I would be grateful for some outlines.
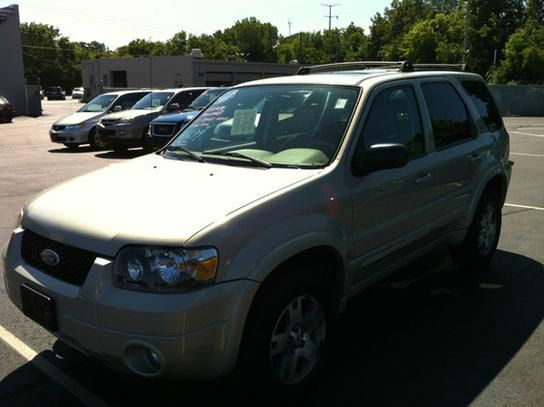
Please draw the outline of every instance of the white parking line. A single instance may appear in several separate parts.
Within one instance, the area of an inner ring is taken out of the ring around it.
[[[510,155],[528,156],[531,157],[543,157],[544,159],[544,154],[540,154],[522,153],[518,153],[510,152]]]
[[[85,405],[94,406],[107,406],[108,404],[76,382],[51,363],[45,358],[24,343],[10,332],[0,325],[0,339],[20,355],[34,365],[53,380],[62,386],[72,394]]]
[[[514,133],[524,135],[536,137],[539,137],[544,138],[544,135],[534,134],[530,133],[522,132],[511,130],[510,129],[509,133]]]
[[[508,203],[503,204],[506,206],[521,208],[534,210],[543,211],[544,211],[544,208],[540,207],[532,206],[521,205]]]

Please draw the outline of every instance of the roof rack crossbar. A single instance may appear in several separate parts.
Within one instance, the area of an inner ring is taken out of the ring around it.
[[[326,64],[321,65],[305,66],[300,67],[296,73],[298,75],[303,75],[315,73],[353,70],[358,69],[366,70],[371,69],[394,69],[400,72],[408,72],[432,70],[443,70],[464,71],[468,71],[467,64],[413,64],[408,60],[402,61],[364,61],[346,62]]]

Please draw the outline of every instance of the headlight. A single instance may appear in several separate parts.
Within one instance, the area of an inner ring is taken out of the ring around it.
[[[121,118],[119,121],[120,124],[125,124],[132,123],[136,120],[133,118]]]
[[[13,230],[17,229],[22,226],[21,225],[21,224],[23,216],[23,209],[21,208],[19,212],[17,217],[16,224],[14,226]]]
[[[71,125],[68,125],[64,128],[67,130],[78,129],[86,127],[84,121],[83,123]]]
[[[120,288],[142,291],[163,292],[177,292],[184,291],[212,283],[215,278],[218,261],[218,254],[216,249],[210,248],[191,249],[143,247],[128,247],[121,250],[115,261],[113,275],[113,284]]]

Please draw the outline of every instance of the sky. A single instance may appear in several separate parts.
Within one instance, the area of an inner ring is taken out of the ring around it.
[[[52,25],[60,29],[61,34],[67,36],[73,41],[99,41],[114,49],[137,38],[165,41],[175,33],[182,30],[194,34],[210,33],[227,28],[243,18],[254,16],[262,22],[270,22],[278,28],[280,34],[289,35],[289,21],[291,21],[291,32],[323,30],[328,27],[328,8],[321,5],[321,0],[272,0],[268,1],[246,0],[210,0],[186,1],[174,0],[54,0],[0,0],[0,7],[18,3],[21,22],[36,22]],[[335,2],[326,0],[322,3],[339,4],[333,11],[333,27],[343,28],[352,22],[367,29],[370,23],[370,18],[377,12],[381,12],[390,4],[392,0],[339,0]]]

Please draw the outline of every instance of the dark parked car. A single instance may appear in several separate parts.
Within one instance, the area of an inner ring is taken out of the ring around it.
[[[210,88],[195,99],[189,106],[181,112],[171,113],[167,113],[158,117],[151,122],[147,136],[148,140],[148,144],[155,148],[160,148],[167,144],[176,133],[198,114],[198,112],[219,96],[230,89],[230,87],[223,87],[221,88]]]
[[[14,115],[14,107],[5,97],[1,96],[0,97],[0,121],[11,122]]]
[[[176,89],[168,89],[153,91],[141,99],[129,110],[109,114],[103,117],[97,126],[99,136],[104,143],[115,150],[123,150],[132,147],[141,147],[148,148],[147,141],[147,135],[149,124],[153,119],[166,112],[178,112],[186,108],[201,94],[209,88],[180,88]]]
[[[46,96],[48,100],[65,100],[65,96],[66,94],[64,90],[59,86],[51,86],[49,87],[48,87],[45,93],[45,97]]]

